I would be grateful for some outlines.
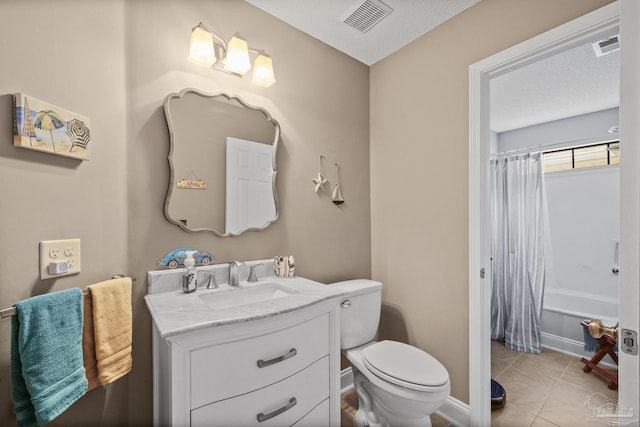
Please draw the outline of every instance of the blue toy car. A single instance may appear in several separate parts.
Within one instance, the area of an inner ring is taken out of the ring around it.
[[[159,265],[173,269],[180,266],[184,266],[184,261],[186,258],[186,252],[193,251],[196,264],[207,265],[214,261],[214,257],[207,252],[202,252],[195,249],[195,248],[186,247],[184,248],[178,248],[172,251],[163,257],[158,263]]]

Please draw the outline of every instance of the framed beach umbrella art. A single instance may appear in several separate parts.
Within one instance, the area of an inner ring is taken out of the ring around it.
[[[77,119],[73,119],[67,122],[67,129],[66,133],[70,140],[72,145],[69,151],[72,152],[75,147],[79,147],[85,150],[90,140],[90,131],[87,125],[82,121]]]
[[[86,117],[22,93],[15,93],[14,98],[14,146],[47,153],[83,160],[90,160],[90,120]]]
[[[59,114],[54,111],[50,110],[42,110],[37,113],[34,120],[34,126],[39,129],[49,131],[51,136],[51,142],[54,154],[56,150],[52,131],[62,128],[65,124],[64,120]],[[24,113],[26,117],[30,115],[30,112],[25,108]]]

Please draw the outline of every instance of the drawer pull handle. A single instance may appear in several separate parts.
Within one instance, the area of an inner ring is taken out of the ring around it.
[[[260,423],[268,420],[283,413],[292,408],[298,403],[295,397],[292,397],[286,405],[270,413],[266,414],[260,413],[257,415],[257,419]]]
[[[296,355],[298,351],[294,348],[292,348],[285,354],[275,358],[268,360],[262,360],[262,359],[257,361],[257,366],[260,368],[266,367],[283,361],[292,357]]]

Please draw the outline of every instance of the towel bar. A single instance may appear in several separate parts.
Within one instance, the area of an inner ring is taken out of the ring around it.
[[[0,319],[8,318],[17,315],[17,311],[16,307],[9,307],[11,308],[7,308],[0,310]],[[126,276],[122,274],[112,275],[112,279],[124,278]],[[87,295],[89,291],[87,289],[83,289],[82,292],[83,295]],[[132,281],[134,281],[133,278]]]

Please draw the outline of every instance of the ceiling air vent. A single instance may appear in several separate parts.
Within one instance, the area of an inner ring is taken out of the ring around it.
[[[391,13],[393,9],[379,0],[366,0],[363,2],[359,2],[350,9],[344,16],[346,16],[343,20],[345,23],[358,30],[364,33],[370,29]]]
[[[595,53],[598,58],[605,55],[616,51],[620,49],[619,35],[615,35],[608,38],[599,41],[592,44]]]

